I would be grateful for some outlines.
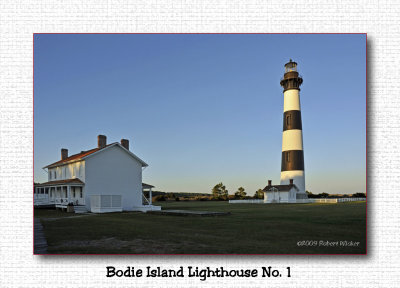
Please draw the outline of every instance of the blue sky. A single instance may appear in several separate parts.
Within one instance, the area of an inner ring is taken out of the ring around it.
[[[223,182],[232,194],[242,185],[251,196],[259,188],[263,188],[269,178],[275,183],[279,183],[282,139],[283,96],[279,82],[283,74],[284,65],[290,58],[298,63],[298,69],[304,80],[301,90],[301,97],[306,183],[306,189],[315,193],[343,193],[366,192],[366,36],[362,34],[124,34],[35,34],[34,39],[34,147],[35,182],[45,182],[48,176],[41,168],[60,159],[60,148],[68,148],[70,155],[96,147],[98,134],[106,134],[108,144],[127,137],[134,153],[150,165],[143,171],[143,181],[155,185],[157,190],[165,191],[209,193],[215,184]]]

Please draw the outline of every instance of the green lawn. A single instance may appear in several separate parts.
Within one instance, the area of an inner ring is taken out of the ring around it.
[[[214,211],[229,211],[232,215],[213,217],[189,217],[154,215],[137,212],[99,214],[78,217],[62,212],[51,210],[35,210],[35,217],[40,217],[48,243],[48,253],[85,253],[170,254],[278,254],[287,253],[302,254],[317,253],[330,254],[339,253],[366,254],[366,202],[353,202],[333,204],[232,204],[225,202],[203,201],[181,201],[177,202],[154,203],[158,205],[162,205],[163,209],[172,209]],[[360,242],[358,247],[342,246],[298,246],[297,242],[306,240],[325,241],[351,241]]]

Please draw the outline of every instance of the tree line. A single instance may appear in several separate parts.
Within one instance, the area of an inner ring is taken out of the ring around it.
[[[236,192],[232,195],[228,195],[228,190],[227,190],[225,185],[221,182],[220,182],[212,188],[211,195],[212,193],[212,199],[215,200],[219,200],[223,201],[231,199],[262,199],[264,198],[264,194],[262,190],[263,189],[259,189],[255,192],[254,196],[248,196],[243,187],[239,187]]]
[[[229,195],[228,191],[225,185],[221,182],[212,187],[211,194],[212,195],[204,193],[176,193],[170,192],[166,193],[157,191],[158,192],[153,192],[153,201],[162,201],[171,200],[182,201],[197,200],[201,201],[214,200],[220,201],[248,199],[264,199],[264,193],[262,189],[258,189],[252,196],[248,195],[243,187],[239,187],[233,195]],[[365,193],[360,193],[337,195],[329,194],[325,192],[317,194],[313,194],[311,191],[306,191],[308,198],[338,198],[357,197],[361,198],[366,197]]]

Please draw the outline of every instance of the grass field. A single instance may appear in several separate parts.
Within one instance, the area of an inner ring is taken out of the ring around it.
[[[333,204],[230,204],[226,202],[202,201],[181,201],[175,202],[155,203],[166,209],[198,210],[207,211],[229,211],[232,215],[215,217],[189,217],[154,215],[137,212],[79,215],[52,210],[35,210],[35,216],[41,219],[48,244],[48,253],[89,254],[102,254],[106,253],[119,254],[316,254],[366,254],[366,202],[352,202]],[[358,246],[345,246],[333,243],[337,241],[359,242]],[[319,241],[330,241],[332,246],[323,246]],[[307,243],[302,246],[297,245],[299,241],[318,241]]]

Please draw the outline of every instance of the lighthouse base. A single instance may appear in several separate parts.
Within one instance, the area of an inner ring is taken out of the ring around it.
[[[297,189],[298,189],[297,194],[305,194],[306,196],[305,185],[305,175],[303,170],[292,170],[290,171],[282,171],[281,173],[280,184],[283,185],[287,185],[290,183],[290,179],[293,179],[293,183],[296,185]]]

